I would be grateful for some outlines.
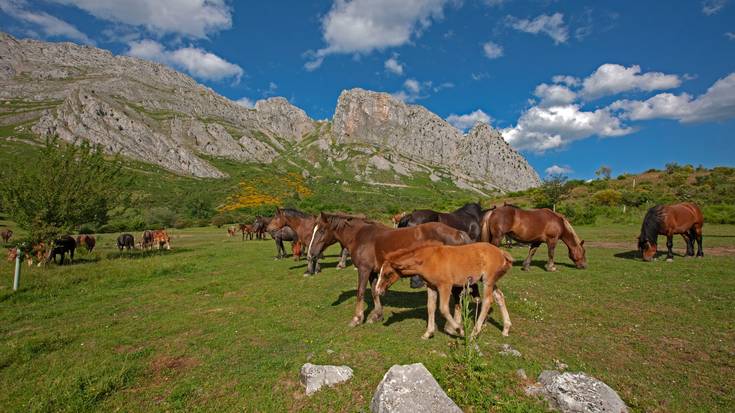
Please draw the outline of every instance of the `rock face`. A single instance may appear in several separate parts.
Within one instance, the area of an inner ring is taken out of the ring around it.
[[[408,365],[395,365],[390,368],[377,388],[371,402],[371,413],[411,413],[415,412],[438,413],[463,412],[444,392],[428,370],[420,363]]]
[[[628,413],[628,407],[614,390],[602,382],[583,373],[572,373],[568,372],[562,373],[555,371],[548,370],[542,372],[538,379],[539,383],[535,386],[531,386],[526,390],[528,394],[542,395],[548,400],[551,407],[565,413]]]
[[[353,370],[347,366],[316,365],[309,363],[305,363],[300,370],[300,380],[305,389],[305,394],[310,395],[321,389],[324,386],[332,386],[336,384],[344,382],[352,378]]]
[[[320,176],[319,168],[335,168],[346,163],[357,180],[379,184],[399,185],[421,172],[435,182],[444,179],[453,181],[457,187],[483,192],[488,189],[517,190],[539,185],[539,177],[523,158],[504,141],[498,132],[487,125],[478,125],[465,135],[422,106],[407,105],[390,95],[357,89],[345,91],[340,95],[332,122],[316,121],[280,96],[258,101],[253,109],[243,107],[182,74],[163,65],[127,56],[116,56],[105,50],[68,43],[51,43],[32,40],[19,40],[0,32],[0,101],[0,126],[26,125],[38,136],[54,135],[71,142],[82,138],[100,145],[107,151],[157,165],[179,174],[217,179],[227,176],[204,157],[268,164],[280,159],[293,164],[292,156],[307,156],[314,168],[309,173]]]

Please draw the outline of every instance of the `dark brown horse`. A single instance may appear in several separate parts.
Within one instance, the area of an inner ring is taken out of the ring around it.
[[[265,240],[267,232],[267,226],[271,219],[272,218],[268,218],[260,216],[256,216],[256,218],[253,224],[253,230],[255,234],[256,239],[261,240]]]
[[[349,325],[356,326],[364,321],[364,295],[369,280],[375,308],[368,317],[368,322],[374,322],[382,319],[383,313],[381,302],[375,288],[375,284],[385,255],[400,248],[411,248],[427,241],[435,240],[448,245],[459,245],[471,243],[470,237],[465,233],[440,223],[433,222],[413,227],[393,229],[377,222],[358,217],[353,217],[321,213],[317,219],[310,252],[323,251],[325,244],[333,237],[349,250],[352,261],[358,271],[357,300],[354,315]]]
[[[314,216],[306,214],[298,210],[291,208],[276,208],[276,213],[266,228],[269,232],[288,226],[293,229],[302,245],[307,246],[310,244],[314,232],[316,219]],[[311,255],[307,252],[307,267],[303,275],[312,275],[322,271],[318,261],[322,254]],[[347,251],[343,246],[342,249],[341,258],[337,268],[340,269],[346,267]],[[332,244],[337,242],[335,239]]]
[[[83,246],[86,248],[87,252],[92,252],[96,244],[96,240],[94,236],[85,234],[77,236],[76,243],[77,247],[79,248]]]
[[[673,261],[673,236],[680,233],[685,240],[687,247],[686,256],[694,256],[694,241],[698,243],[697,257],[703,257],[702,240],[703,214],[695,203],[687,202],[669,205],[658,205],[650,208],[645,216],[638,241],[638,247],[644,261],[651,261],[657,251],[657,243],[658,235],[663,235],[667,237],[667,261]]]
[[[513,239],[525,243],[530,243],[529,253],[523,263],[523,270],[528,271],[533,256],[542,243],[546,243],[548,247],[548,261],[546,265],[546,271],[557,271],[554,262],[554,253],[556,245],[559,240],[565,243],[569,252],[569,257],[579,269],[587,268],[586,253],[584,247],[584,241],[579,238],[569,222],[565,217],[548,209],[525,210],[512,205],[507,204],[487,211],[482,221],[482,241],[499,246],[504,236],[508,235]]]
[[[8,243],[8,242],[13,235],[13,231],[7,228],[6,228],[1,231],[0,232],[0,239],[1,237],[4,243]]]

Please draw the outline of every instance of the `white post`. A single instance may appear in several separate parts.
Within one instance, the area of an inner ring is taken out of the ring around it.
[[[15,265],[14,279],[13,286],[13,290],[16,291],[18,290],[20,281],[21,262],[21,258],[22,252],[18,251],[16,256]]]

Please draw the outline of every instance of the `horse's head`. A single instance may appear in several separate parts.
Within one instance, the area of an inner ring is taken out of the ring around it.
[[[384,295],[388,288],[396,282],[401,276],[397,269],[392,265],[393,263],[387,260],[383,262],[380,270],[378,279],[376,283],[375,290],[377,294],[381,296]]]
[[[568,248],[569,252],[569,257],[575,264],[578,269],[587,269],[586,251],[584,247],[584,239],[579,244],[579,245]]]
[[[643,236],[638,237],[638,249],[641,254],[643,261],[650,262],[656,254],[657,250],[657,245],[648,240]]]
[[[331,244],[334,239],[334,233],[327,215],[322,212],[316,218],[307,249],[307,259],[317,258],[329,244]]]
[[[277,207],[274,216],[268,224],[265,231],[271,232],[282,228],[287,225],[286,216],[281,208]]]

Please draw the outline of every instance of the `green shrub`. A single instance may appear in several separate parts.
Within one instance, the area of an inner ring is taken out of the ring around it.
[[[613,189],[605,189],[597,192],[593,195],[593,200],[599,205],[605,205],[607,206],[618,205],[622,199],[622,195],[621,192]]]
[[[703,208],[703,214],[706,223],[729,224],[735,224],[735,205],[729,204],[716,204],[714,205],[705,205]]]
[[[586,205],[563,204],[558,208],[558,212],[562,213],[573,225],[590,225],[596,222],[599,210]]]

